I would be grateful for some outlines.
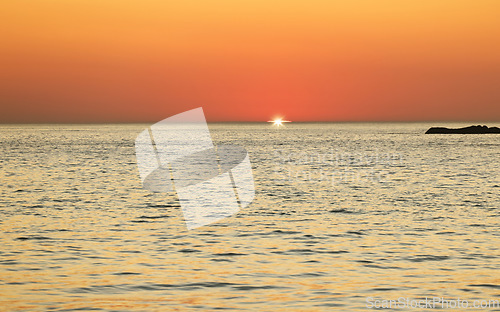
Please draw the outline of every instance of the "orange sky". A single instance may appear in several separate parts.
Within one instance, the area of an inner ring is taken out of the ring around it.
[[[374,121],[467,120],[500,121],[500,0],[418,0],[413,1],[391,0],[272,0],[175,0],[137,1],[115,0],[41,0],[37,1],[1,1],[0,6],[0,122],[153,122],[189,109],[202,106],[209,121],[266,121],[277,114],[293,121]]]

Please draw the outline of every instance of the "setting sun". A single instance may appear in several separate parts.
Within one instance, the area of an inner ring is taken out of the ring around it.
[[[267,122],[272,122],[274,126],[283,126],[283,123],[292,122],[290,121],[284,120],[280,118],[276,118],[278,119],[275,119]]]

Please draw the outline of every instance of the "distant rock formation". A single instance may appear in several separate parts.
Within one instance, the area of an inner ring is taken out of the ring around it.
[[[484,125],[483,126],[479,125],[475,126],[471,126],[462,128],[454,129],[447,128],[443,127],[433,127],[429,129],[424,133],[426,134],[479,134],[496,133],[500,133],[500,128],[496,127],[488,127]]]

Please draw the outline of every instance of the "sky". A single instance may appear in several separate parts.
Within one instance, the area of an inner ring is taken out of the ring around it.
[[[216,0],[49,0],[31,1],[22,0],[0,2],[0,123],[154,122],[196,107],[203,107],[208,121],[266,121],[278,116],[295,121],[500,121],[500,1],[492,0],[376,0]]]

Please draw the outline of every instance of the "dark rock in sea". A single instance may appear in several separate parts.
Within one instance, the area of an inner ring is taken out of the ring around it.
[[[454,129],[442,127],[433,127],[428,130],[427,130],[425,134],[455,134],[453,133],[460,134],[479,134],[496,133],[500,133],[500,128],[496,127],[488,127],[484,125],[482,126],[479,125],[475,126],[471,126],[462,128]]]

